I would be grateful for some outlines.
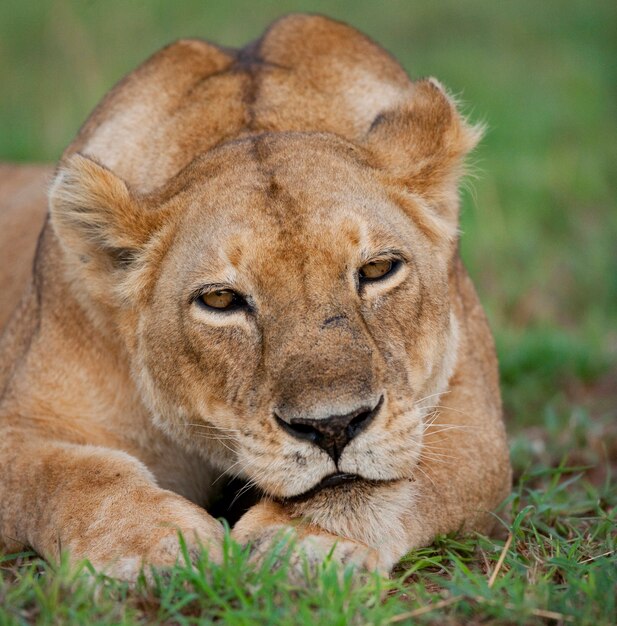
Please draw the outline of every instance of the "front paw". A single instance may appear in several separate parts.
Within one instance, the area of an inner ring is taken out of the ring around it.
[[[364,544],[324,532],[299,530],[294,526],[280,527],[275,527],[265,529],[249,541],[251,549],[251,561],[258,564],[266,561],[270,558],[273,551],[281,553],[289,560],[289,568],[302,573],[306,568],[312,572],[326,562],[333,562],[343,567],[352,567],[358,571],[378,571],[384,575],[388,572],[380,566],[380,560],[378,552],[374,549]]]
[[[222,562],[221,553],[221,546],[222,542],[214,541],[211,537],[207,540],[190,529],[183,531],[179,528],[170,528],[168,533],[158,539],[146,550],[128,550],[129,554],[110,558],[107,554],[102,559],[92,558],[91,562],[96,570],[110,577],[130,583],[135,583],[143,572],[147,580],[151,580],[151,567],[161,570],[167,570],[178,563],[183,563],[187,554],[190,561],[196,562],[204,550],[208,552],[208,558],[211,562],[218,563]]]
[[[189,560],[196,560],[203,550],[207,550],[209,561],[216,563],[222,562],[224,529],[221,524],[202,510],[179,497],[171,497],[168,502],[162,503],[156,515],[130,515],[109,525],[103,541],[92,542],[92,537],[85,537],[69,548],[73,555],[85,554],[96,570],[109,576],[132,583],[136,581],[142,571],[148,574],[150,567],[167,568],[184,561],[184,555],[188,554]]]
[[[352,567],[358,572],[378,572],[384,575],[388,574],[389,569],[380,557],[379,552],[366,544],[332,534],[320,528],[302,521],[289,519],[279,507],[271,503],[261,503],[250,510],[241,518],[232,531],[232,537],[241,544],[250,546],[252,562],[258,564],[270,563],[274,565],[283,561],[288,561],[290,575],[303,575],[306,571],[313,572],[324,563],[329,562],[337,563],[342,567]]]

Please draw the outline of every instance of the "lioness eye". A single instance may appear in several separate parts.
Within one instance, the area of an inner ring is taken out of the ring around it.
[[[364,281],[374,281],[385,277],[395,268],[395,261],[391,260],[375,260],[367,263],[360,268],[359,273],[360,279]]]
[[[241,307],[246,303],[243,297],[231,290],[227,289],[221,289],[208,292],[200,296],[201,302],[208,308],[220,310],[232,310]]]

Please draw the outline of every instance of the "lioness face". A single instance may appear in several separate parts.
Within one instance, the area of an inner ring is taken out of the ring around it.
[[[410,476],[421,456],[426,417],[446,383],[456,350],[456,328],[449,305],[447,272],[452,243],[430,226],[431,218],[420,203],[368,163],[364,151],[332,136],[300,134],[248,137],[215,150],[192,164],[161,202],[174,223],[168,232],[169,252],[146,268],[156,278],[135,323],[136,360],[133,367],[159,425],[232,475],[243,476],[272,497],[289,498],[346,481],[392,481]]]

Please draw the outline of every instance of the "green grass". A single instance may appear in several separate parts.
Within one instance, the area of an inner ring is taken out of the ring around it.
[[[502,539],[447,537],[406,557],[391,581],[372,579],[357,583],[326,565],[302,584],[289,582],[284,565],[255,572],[238,546],[228,545],[229,560],[222,566],[179,566],[168,576],[130,590],[118,583],[59,566],[55,570],[30,554],[0,563],[0,623],[231,623],[324,623],[543,624],[547,623],[606,624],[617,623],[617,523],[617,201],[617,5],[611,0],[519,0],[510,3],[487,0],[418,2],[357,0],[271,1],[228,0],[224,3],[190,0],[6,1],[0,4],[0,160],[56,160],[98,99],[115,81],[158,47],[180,36],[199,36],[237,46],[257,36],[270,20],[293,9],[324,12],[354,24],[387,46],[413,76],[435,75],[464,99],[469,116],[486,122],[490,130],[473,159],[476,176],[463,194],[462,251],[496,334],[515,475],[512,505],[511,543],[492,587],[488,582],[505,545]]]
[[[140,623],[191,624],[219,622],[226,624],[376,624],[408,623],[449,624],[473,623],[542,624],[551,616],[557,621],[594,626],[613,623],[617,617],[617,568],[615,564],[617,509],[617,496],[607,483],[597,488],[581,480],[581,474],[562,466],[552,469],[536,466],[523,474],[511,499],[512,523],[503,527],[511,533],[507,542],[480,537],[467,538],[439,537],[432,547],[414,551],[400,563],[391,581],[372,575],[359,582],[349,569],[343,572],[327,562],[298,581],[288,576],[285,544],[258,568],[249,564],[247,551],[228,540],[222,567],[208,563],[206,554],[194,565],[187,560],[163,575],[153,571],[150,582],[140,581],[135,589],[91,572],[86,564],[75,572],[62,563],[54,569],[27,553],[3,568],[0,591],[0,624],[136,624]]]

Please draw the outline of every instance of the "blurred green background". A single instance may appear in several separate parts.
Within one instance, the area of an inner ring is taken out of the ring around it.
[[[487,309],[498,340],[506,410],[519,427],[541,423],[557,432],[564,427],[590,427],[595,420],[614,422],[617,391],[617,3],[613,0],[478,0],[386,1],[350,0],[209,1],[205,0],[3,0],[0,4],[0,160],[55,161],[100,97],[118,80],[152,52],[177,37],[194,36],[237,47],[257,37],[269,22],[288,11],[322,12],[357,26],[390,50],[414,78],[434,74],[462,99],[470,118],[487,122],[489,132],[472,160],[475,174],[463,191],[463,254]]]

